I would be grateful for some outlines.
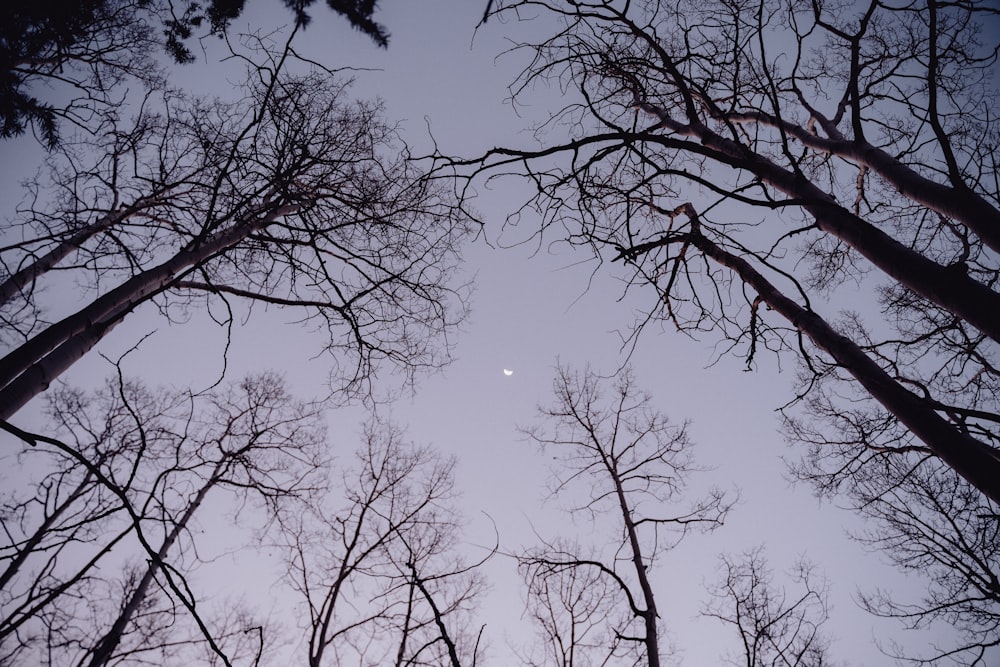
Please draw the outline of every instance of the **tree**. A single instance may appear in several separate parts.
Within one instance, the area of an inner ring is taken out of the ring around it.
[[[129,81],[151,83],[164,75],[155,55],[162,50],[178,64],[196,60],[187,43],[204,25],[213,34],[223,35],[231,22],[242,14],[246,0],[212,0],[207,3],[187,1],[176,4],[167,0],[48,0],[30,3],[5,3],[0,16],[0,137],[7,138],[23,134],[30,124],[47,147],[53,149],[60,141],[59,119],[86,128],[94,111],[115,106],[123,84]],[[388,32],[373,19],[376,0],[326,0],[329,7],[382,47],[388,46]],[[306,10],[316,0],[284,0],[284,4],[293,11],[295,25],[305,26],[311,19]],[[38,88],[54,88],[56,94],[45,95]]]
[[[288,581],[301,596],[306,609],[307,663],[311,667],[336,664],[446,665],[453,667],[475,664],[480,640],[470,630],[471,613],[483,586],[474,569],[481,563],[466,564],[457,552],[458,521],[454,505],[454,460],[441,458],[430,449],[405,442],[400,429],[375,420],[367,425],[354,465],[342,470],[342,483],[283,516],[280,536],[288,555]]]
[[[524,664],[539,667],[546,665],[569,667],[576,665],[602,664],[604,660],[618,652],[622,639],[615,634],[615,629],[627,625],[628,620],[617,613],[617,584],[598,568],[570,567],[555,570],[544,560],[522,560],[522,571],[527,587],[527,614],[541,641],[541,656],[526,655],[523,659]],[[548,560],[554,553],[576,558],[583,552],[584,547],[578,544],[556,542],[544,551]]]
[[[481,631],[471,625],[476,602],[484,587],[475,563],[464,560],[458,541],[460,523],[454,505],[454,461],[406,442],[400,429],[374,419],[368,425],[354,465],[334,471],[318,404],[293,400],[277,375],[265,374],[203,393],[147,389],[143,384],[118,378],[93,394],[65,388],[48,396],[56,437],[27,433],[4,422],[4,428],[24,441],[21,482],[5,493],[0,506],[0,655],[5,665],[218,664],[261,664],[262,656],[275,656],[283,644],[309,647],[304,662],[312,667],[353,659],[399,665],[476,665]],[[298,592],[307,611],[303,638],[267,620],[264,611],[249,602],[228,599],[224,608],[212,608],[203,584],[222,554],[239,554],[238,563],[252,562],[255,553],[279,549],[287,555],[287,574],[268,590],[276,601]],[[241,529],[224,537],[211,534],[221,522]]]
[[[376,22],[373,17],[377,10],[378,0],[325,0],[328,8],[348,20],[351,26],[368,36],[379,46],[383,48],[388,46],[389,35],[385,27]],[[245,0],[211,0],[205,7],[196,2],[189,2],[182,25],[189,27],[198,27],[207,17],[214,32],[225,31],[229,26],[230,22],[241,15],[245,7]],[[307,10],[315,4],[316,0],[282,0],[283,4],[293,12],[296,26],[306,26],[312,18]],[[177,38],[186,39],[190,33],[176,33]],[[168,32],[168,37],[174,36]]]
[[[869,519],[869,527],[852,536],[864,546],[880,552],[899,570],[928,578],[928,588],[920,600],[911,594],[902,599],[889,588],[862,592],[858,597],[863,608],[878,616],[900,619],[913,638],[904,645],[891,645],[884,649],[896,658],[919,664],[939,664],[948,658],[961,665],[988,665],[1000,644],[1000,526],[998,506],[935,457],[925,452],[870,460],[860,457],[852,443],[860,434],[836,443],[827,438],[827,424],[835,422],[830,430],[848,433],[853,429],[871,428],[875,417],[860,410],[844,413],[813,397],[812,415],[826,414],[826,420],[797,420],[788,423],[798,441],[809,443],[809,455],[792,469],[797,478],[811,482],[823,496],[845,495],[851,508]],[[938,626],[956,631],[954,643],[932,645],[919,639]]]
[[[60,142],[59,119],[67,120],[77,126],[86,126],[90,113],[113,105],[117,87],[127,79],[152,82],[159,74],[153,55],[158,39],[149,18],[167,9],[162,3],[152,3],[142,0],[49,0],[35,3],[6,3],[0,16],[0,138],[19,136],[32,126],[44,145],[51,149]],[[56,95],[46,96],[39,88],[55,88]]]
[[[1000,265],[1000,201],[995,154],[999,133],[991,111],[996,106],[997,10],[988,3],[809,2],[572,2],[516,0],[495,3],[494,14],[548,14],[556,24],[551,38],[520,45],[533,56],[513,90],[516,99],[544,81],[577,93],[545,126],[567,128],[569,137],[538,149],[495,149],[474,160],[444,160],[464,176],[526,174],[538,190],[531,202],[548,234],[562,225],[567,238],[627,267],[631,282],[648,286],[655,295],[646,320],[662,320],[687,333],[715,332],[752,367],[762,349],[798,357],[804,370],[800,398],[831,384],[846,410],[857,401],[873,400],[892,426],[854,444],[885,456],[930,451],[994,502],[1000,501],[1000,376],[996,359],[1000,330]],[[823,304],[841,298],[859,302],[842,287],[863,286],[865,308],[834,321]]]
[[[284,505],[322,481],[324,430],[315,406],[293,400],[277,376],[265,374],[203,394],[149,390],[139,383],[118,379],[92,395],[66,388],[50,396],[50,415],[62,440],[7,428],[25,441],[23,472],[41,470],[40,481],[29,476],[6,496],[3,510],[2,579],[0,583],[0,653],[7,664],[71,664],[94,667],[130,660],[185,664],[186,649],[206,651],[229,665],[235,656],[250,660],[263,649],[264,634],[253,615],[215,618],[206,611],[191,577],[202,564],[204,545],[196,536],[199,517],[231,508],[233,519],[245,514],[249,522],[265,525]]]
[[[799,590],[790,595],[787,590],[775,588],[772,573],[760,547],[737,556],[724,556],[720,558],[723,576],[712,590],[713,599],[703,613],[733,627],[739,636],[742,655],[728,659],[730,664],[751,667],[820,667],[831,664],[828,657],[829,641],[819,632],[828,617],[826,583],[816,577],[813,566],[807,562],[799,562],[791,574]]]
[[[233,321],[233,301],[296,310],[298,318],[329,334],[324,346],[340,366],[336,380],[363,390],[378,364],[387,361],[407,373],[444,362],[438,337],[451,331],[464,316],[464,286],[451,284],[458,261],[458,245],[469,230],[468,220],[440,183],[425,179],[377,105],[344,100],[347,83],[322,70],[294,76],[285,71],[294,57],[290,41],[275,51],[259,39],[248,63],[245,97],[232,103],[201,100],[170,91],[149,93],[134,121],[127,123],[110,114],[95,138],[85,136],[50,160],[48,179],[37,183],[17,225],[22,235],[0,249],[5,274],[0,285],[0,306],[12,345],[0,363],[0,417],[8,418],[85,354],[131,312],[150,301],[166,315],[198,303],[220,322]],[[77,310],[50,320],[39,287],[60,273],[84,286]]]
[[[571,500],[573,513],[599,525],[603,517],[612,517],[613,542],[595,547],[598,553],[588,556],[580,545],[548,540],[517,558],[528,583],[531,615],[540,622],[540,630],[548,650],[542,664],[606,664],[611,660],[657,667],[662,659],[660,622],[650,573],[663,553],[676,547],[692,529],[711,530],[721,525],[733,502],[717,489],[678,513],[669,510],[681,503],[688,476],[696,470],[690,452],[691,444],[684,427],[673,425],[651,405],[651,397],[636,388],[631,370],[625,369],[612,379],[602,377],[589,369],[578,373],[559,365],[553,385],[555,403],[538,411],[546,421],[525,434],[557,459],[553,491],[555,497],[569,496],[571,488],[582,496],[580,501]]]

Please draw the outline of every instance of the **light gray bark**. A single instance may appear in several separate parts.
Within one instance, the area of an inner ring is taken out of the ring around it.
[[[882,150],[864,141],[848,140],[827,122],[821,124],[828,134],[835,132],[829,138],[817,136],[800,126],[759,113],[726,114],[726,119],[735,122],[750,122],[768,125],[779,129],[812,150],[840,157],[872,170],[909,200],[962,223],[994,251],[1000,252],[1000,210],[971,189],[942,184],[926,177]]]
[[[972,325],[994,340],[1000,343],[1000,294],[964,273],[939,264],[901,243],[839,204],[833,196],[823,191],[813,183],[697,123],[686,125],[674,120],[664,111],[652,105],[642,103],[640,108],[658,118],[660,125],[678,135],[696,138],[705,149],[695,152],[753,174],[778,191],[801,202],[801,206],[812,215],[821,230],[839,239],[858,252],[884,273],[914,292]],[[671,147],[670,137],[664,137],[664,144]],[[682,150],[691,150],[694,146],[678,146]],[[650,135],[647,140],[656,141],[658,135]]]
[[[62,241],[45,254],[16,271],[0,284],[0,306],[4,305],[16,295],[22,293],[27,286],[33,283],[46,272],[50,270],[69,255],[80,248],[85,242],[100,232],[113,226],[126,217],[126,211],[117,211],[106,215],[91,225],[79,231],[67,239]]]
[[[95,345],[134,308],[167,289],[182,275],[235,245],[252,233],[263,229],[276,220],[297,210],[297,205],[283,205],[258,218],[240,221],[220,232],[182,250],[165,262],[134,276],[73,314],[52,325],[0,360],[0,418],[8,419]]]
[[[706,256],[735,272],[743,282],[755,290],[762,300],[831,357],[854,377],[868,392],[938,456],[974,486],[996,502],[1000,503],[1000,451],[964,433],[939,415],[929,403],[904,387],[890,376],[853,341],[839,333],[817,314],[803,307],[786,296],[743,258],[726,251],[701,234],[697,227],[696,217],[692,217],[694,231],[683,238]],[[658,243],[649,244],[649,250]]]

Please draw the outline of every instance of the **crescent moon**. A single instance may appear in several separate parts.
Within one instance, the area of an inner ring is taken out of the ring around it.
[[[504,368],[503,371],[504,375],[507,376],[511,376],[513,375],[513,371],[506,368]]]

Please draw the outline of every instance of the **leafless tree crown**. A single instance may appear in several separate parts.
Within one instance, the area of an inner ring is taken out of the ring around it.
[[[797,474],[816,483],[821,493],[845,491],[887,531],[872,543],[894,550],[926,520],[937,526],[915,548],[940,555],[952,581],[936,588],[910,619],[946,618],[934,610],[949,608],[969,631],[971,655],[997,640],[995,584],[998,560],[983,540],[995,532],[1000,489],[1000,373],[996,362],[1000,340],[1000,180],[997,175],[998,11],[988,2],[727,2],[579,2],[513,0],[495,3],[493,13],[550,27],[549,35],[516,44],[530,60],[511,90],[516,103],[541,85],[558,86],[564,103],[538,131],[541,148],[503,147],[469,159],[442,158],[470,180],[526,175],[537,192],[511,219],[540,218],[539,233],[563,238],[623,267],[631,286],[646,288],[650,304],[638,327],[656,320],[691,334],[720,336],[722,351],[742,356],[752,370],[766,352],[799,360],[796,396],[785,408],[788,435],[806,445]],[[885,507],[922,507],[929,515],[906,512],[907,527],[889,519]],[[937,523],[952,511],[950,527]]]
[[[535,621],[541,641],[540,657],[529,655],[529,664],[550,665],[595,664],[626,664],[659,666],[667,655],[651,572],[664,553],[676,547],[691,530],[712,530],[721,526],[734,500],[715,488],[703,498],[691,500],[685,496],[689,475],[697,471],[690,452],[691,444],[684,426],[676,426],[652,406],[651,397],[636,386],[631,369],[625,369],[608,379],[591,370],[575,371],[560,364],[553,385],[553,404],[539,409],[543,422],[525,433],[555,459],[553,496],[569,503],[570,512],[601,533],[610,532],[607,543],[545,538],[540,546],[527,549],[517,558],[529,590],[528,612]]]
[[[426,179],[378,105],[349,100],[346,82],[326,71],[290,74],[291,45],[275,49],[259,39],[246,57],[249,66],[242,99],[229,102],[201,99],[170,90],[150,90],[132,119],[108,112],[95,133],[66,143],[52,156],[0,248],[0,308],[7,351],[0,361],[0,415],[7,418],[64,372],[134,310],[157,308],[170,320],[184,320],[192,308],[203,309],[224,325],[255,306],[291,309],[297,319],[326,335],[320,348],[332,354],[334,385],[365,390],[375,369],[385,362],[410,376],[415,370],[444,363],[450,346],[448,335],[464,315],[466,289],[455,280],[460,245],[469,230],[468,221],[440,182]],[[46,285],[82,287],[71,304],[50,300]]]
[[[908,434],[904,439],[870,444],[895,449],[927,447],[993,500],[1000,501],[996,350],[1000,334],[1000,295],[997,291],[1000,214],[993,149],[998,134],[991,113],[996,98],[994,33],[987,30],[996,12],[985,4],[776,3],[504,2],[494,11],[511,15],[547,15],[556,29],[552,38],[521,45],[534,57],[512,89],[517,100],[543,81],[573,93],[545,127],[542,149],[495,148],[477,160],[447,160],[471,176],[528,173],[539,194],[526,205],[541,214],[543,227],[629,267],[632,283],[650,286],[657,298],[648,315],[688,332],[716,332],[752,365],[762,350],[795,354],[804,362],[803,397],[832,384],[870,398]],[[840,286],[858,281],[871,291],[869,308],[829,313]],[[873,320],[857,314],[879,306],[884,314]]]

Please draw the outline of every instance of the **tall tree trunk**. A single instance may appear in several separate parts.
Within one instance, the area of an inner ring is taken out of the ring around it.
[[[231,227],[181,251],[165,262],[134,276],[73,314],[50,326],[0,360],[0,418],[8,419],[95,345],[134,308],[161,293],[186,272],[197,267],[240,242],[253,232],[261,230],[282,216],[295,212],[298,206],[284,205],[261,217],[234,223]]]
[[[643,597],[645,608],[642,613],[645,634],[644,640],[647,656],[647,667],[660,667],[660,658],[658,642],[658,630],[656,626],[658,615],[653,591],[642,556],[642,551],[631,509],[628,503],[618,470],[613,461],[608,460],[607,455],[602,455],[605,459],[604,463],[613,481],[618,502],[632,554],[632,562]]]
[[[699,144],[662,135],[639,135],[639,139],[661,144],[670,148],[691,151],[743,171],[751,173],[773,188],[794,199],[813,216],[820,229],[842,241],[865,257],[877,268],[904,286],[972,325],[994,340],[1000,343],[1000,294],[962,272],[941,265],[897,241],[884,232],[840,205],[832,195],[826,193],[810,181],[739,144],[716,133],[700,123],[682,124],[657,106],[642,102],[639,107],[659,119],[659,125],[678,135],[698,139]]]
[[[438,628],[439,635],[439,639],[445,643],[447,649],[450,667],[461,667],[461,663],[457,652],[457,648],[448,631],[444,623],[443,616],[440,610],[426,586],[424,580],[419,577],[414,564],[411,561],[408,565],[411,572],[411,580],[419,590],[431,609],[436,627]]]
[[[23,292],[26,286],[33,283],[46,272],[50,270],[70,254],[78,249],[87,241],[102,231],[115,225],[127,216],[127,211],[121,210],[114,213],[110,213],[70,237],[60,242],[53,248],[43,255],[15,272],[0,284],[0,305],[4,305],[16,295]]]
[[[752,123],[765,125],[779,129],[805,146],[817,152],[841,157],[859,166],[869,168],[909,200],[962,223],[990,248],[1000,253],[1000,210],[976,192],[960,185],[947,185],[928,178],[883,150],[864,141],[847,139],[826,118],[816,118],[829,137],[818,136],[799,125],[781,120],[760,112],[724,114],[724,120],[736,123]]]
[[[94,646],[89,653],[90,659],[86,656],[77,664],[88,667],[102,667],[108,663],[120,643],[127,626],[145,598],[156,575],[162,568],[169,551],[203,502],[207,494],[218,482],[218,476],[224,465],[225,461],[220,461],[213,470],[212,475],[200,489],[179,520],[163,541],[154,558],[149,561],[145,573],[109,630]]]
[[[1000,452],[989,445],[961,431],[942,417],[925,400],[914,394],[892,378],[853,341],[837,332],[817,314],[804,308],[786,296],[742,258],[726,251],[702,235],[696,227],[686,239],[708,257],[736,272],[743,282],[755,290],[762,300],[851,374],[868,392],[938,456],[970,483],[995,502],[1000,503]]]

